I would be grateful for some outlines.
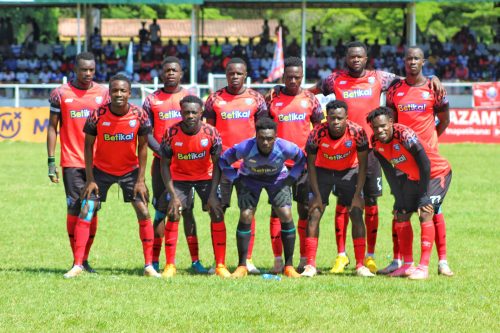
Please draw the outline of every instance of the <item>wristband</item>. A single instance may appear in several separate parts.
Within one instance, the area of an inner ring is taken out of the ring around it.
[[[55,165],[55,157],[53,156],[49,156],[48,159],[48,164],[54,163]]]

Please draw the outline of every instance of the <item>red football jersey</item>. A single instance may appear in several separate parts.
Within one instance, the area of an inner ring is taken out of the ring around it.
[[[49,100],[50,104],[50,112],[59,114],[60,120],[61,164],[62,167],[72,167],[85,168],[84,155],[84,147],[85,135],[83,131],[84,124],[92,111],[109,102],[109,96],[107,88],[93,81],[90,89],[86,90],[79,89],[70,82],[55,89],[51,92]]]
[[[88,134],[96,137],[94,160],[94,166],[103,171],[112,175],[121,176],[132,171],[138,167],[137,144],[137,137],[147,135],[151,129],[147,113],[140,108],[132,104],[129,104],[129,110],[125,115],[119,116],[111,112],[109,103],[93,111],[87,120],[84,127],[84,132]]]
[[[424,85],[418,86],[411,86],[407,84],[405,80],[402,80],[388,89],[387,96],[387,106],[391,107],[395,112],[397,122],[407,126],[414,130],[420,139],[428,144],[431,148],[438,149],[438,138],[435,123],[435,114],[441,110],[448,102],[446,95],[440,97],[436,95],[430,85],[429,78]]]
[[[215,119],[215,126],[220,134],[222,141],[223,151],[244,140],[255,136],[255,123],[260,117],[268,115],[266,104],[263,96],[255,90],[248,88],[241,94],[237,95],[233,95],[227,92],[226,88],[222,88],[209,96],[205,103],[204,114],[205,119]]]
[[[412,129],[402,124],[394,124],[393,131],[393,139],[388,143],[381,143],[372,136],[372,144],[373,148],[396,168],[408,175],[409,180],[417,181],[420,179],[419,168],[413,156],[409,150],[415,145],[420,143],[424,149],[430,161],[431,169],[430,177],[431,179],[447,175],[451,168],[447,160],[440,156],[436,149],[432,149],[424,142],[420,140]]]
[[[217,129],[208,124],[202,124],[200,130],[195,134],[190,135],[183,132],[181,127],[181,123],[177,123],[166,131],[162,140],[161,147],[162,156],[171,159],[171,164],[170,168],[172,180],[177,181],[189,181],[208,180],[212,179],[213,166],[211,156],[220,154],[222,148],[221,139]]]
[[[363,77],[356,78],[349,75],[348,71],[343,70],[333,73],[321,82],[321,90],[325,96],[334,93],[337,100],[345,101],[348,107],[348,119],[363,127],[369,138],[373,133],[371,127],[366,121],[366,116],[374,109],[380,107],[380,101],[381,93],[387,90],[392,82],[397,76],[391,73],[375,70],[366,70]]]
[[[321,106],[315,95],[305,89],[299,94],[295,96],[285,95],[283,87],[278,87],[274,89],[270,95],[266,97],[266,102],[270,117],[277,123],[277,136],[283,139],[293,142],[301,149],[305,151],[306,142],[310,132],[312,123],[320,123],[324,116]],[[279,96],[277,96],[275,89],[280,89]]]
[[[358,166],[357,151],[365,151],[369,148],[368,139],[365,132],[362,127],[348,120],[346,130],[343,136],[337,139],[331,138],[328,129],[328,123],[323,123],[315,127],[310,134],[307,143],[307,151],[316,154],[315,166],[338,171],[349,169]]]
[[[181,109],[179,101],[190,93],[183,87],[179,92],[171,94],[163,91],[163,89],[159,89],[147,96],[143,104],[143,108],[148,114],[153,130],[153,135],[157,142],[160,143],[165,132],[165,130],[178,122],[182,120],[180,112]],[[155,156],[159,157],[155,152]]]

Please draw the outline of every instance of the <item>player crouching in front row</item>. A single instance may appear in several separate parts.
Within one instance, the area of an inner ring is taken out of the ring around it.
[[[403,266],[388,275],[395,277],[407,277],[411,279],[419,280],[428,278],[428,267],[433,244],[435,240],[435,231],[433,221],[434,212],[438,211],[447,192],[451,181],[451,168],[447,160],[440,156],[437,150],[428,146],[426,142],[422,142],[412,129],[404,125],[395,123],[392,109],[385,107],[379,107],[371,112],[367,117],[367,122],[371,124],[374,133],[371,139],[373,150],[380,162],[395,199],[394,209],[396,213],[396,229],[399,246],[404,262]],[[421,258],[418,267],[413,266],[413,255],[412,251],[413,235],[410,219],[413,212],[418,212],[421,228]]]
[[[165,228],[165,240],[166,264],[162,277],[171,278],[176,274],[175,257],[178,234],[178,227],[181,211],[193,208],[194,200],[193,189],[198,193],[204,210],[210,210],[212,242],[216,265],[215,274],[224,277],[229,277],[230,273],[225,266],[226,238],[226,232],[224,220],[224,214],[217,196],[217,187],[220,177],[220,170],[218,166],[219,156],[222,149],[221,138],[216,128],[201,121],[203,103],[197,96],[186,96],[180,101],[182,121],[167,129],[161,142],[161,172],[165,187],[170,196],[167,213],[168,219]]]
[[[108,190],[116,182],[122,189],[125,202],[131,202],[136,213],[139,224],[139,232],[142,243],[145,262],[144,275],[156,277],[161,277],[154,269],[152,265],[153,228],[147,205],[149,198],[148,190],[145,184],[145,171],[147,160],[147,136],[151,129],[147,114],[140,108],[128,103],[131,91],[131,81],[123,75],[115,75],[110,79],[109,86],[111,103],[94,110],[87,119],[84,127],[85,137],[85,161],[86,183],[82,193],[82,208],[75,229],[74,235],[75,239],[74,266],[63,277],[68,278],[73,278],[81,274],[83,270],[82,266],[85,249],[89,236],[89,229],[93,215],[97,212],[101,202],[105,202]]]
[[[325,207],[329,202],[328,198],[333,188],[333,192],[338,198],[338,202],[344,206],[349,207],[349,213],[352,223],[352,231],[356,264],[356,275],[366,277],[373,277],[374,275],[363,263],[366,248],[365,227],[363,220],[363,209],[364,201],[362,195],[362,190],[365,182],[368,151],[368,139],[366,133],[362,127],[347,119],[348,109],[346,102],[335,100],[326,105],[327,121],[313,129],[309,136],[306,147],[309,177],[312,195],[309,205],[309,219],[306,234],[306,248],[307,264],[301,276],[312,277],[317,274],[316,265],[316,254],[318,245],[319,225]]]
[[[281,236],[284,252],[285,262],[284,275],[294,278],[300,277],[293,266],[293,256],[296,233],[291,210],[292,197],[290,186],[295,183],[303,171],[306,159],[300,148],[295,144],[286,140],[276,137],[277,125],[271,118],[263,117],[256,122],[256,137],[242,141],[224,152],[219,161],[221,169],[225,176],[236,185],[240,215],[236,235],[239,260],[237,269],[233,272],[232,277],[237,278],[245,277],[248,273],[246,262],[251,230],[251,225],[262,189],[266,190],[273,209],[279,217],[281,224]],[[294,160],[294,165],[289,171],[285,165],[285,160]],[[243,160],[238,171],[231,165],[238,160]]]

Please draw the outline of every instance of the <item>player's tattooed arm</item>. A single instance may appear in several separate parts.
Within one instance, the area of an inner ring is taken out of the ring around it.
[[[145,173],[147,161],[147,153],[148,155],[147,146],[147,135],[139,135],[138,138],[138,151],[139,169],[138,176],[133,192],[134,198],[138,196],[140,197],[142,202],[146,205],[149,201],[149,192],[145,183]]]

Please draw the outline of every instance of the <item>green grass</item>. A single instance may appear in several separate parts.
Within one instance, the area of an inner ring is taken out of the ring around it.
[[[437,259],[433,253],[430,280],[421,282],[386,278],[362,279],[348,274],[344,276],[321,275],[311,279],[272,281],[253,276],[239,281],[191,275],[187,269],[190,263],[186,242],[182,235],[179,239],[177,260],[180,271],[172,281],[142,278],[142,254],[137,225],[132,208],[123,203],[116,186],[112,188],[100,215],[99,227],[91,256],[91,261],[99,275],[85,275],[71,281],[63,280],[62,275],[70,266],[72,260],[66,234],[64,190],[62,185],[50,185],[46,173],[46,156],[44,144],[1,142],[0,147],[0,227],[0,331],[101,331],[105,332],[128,331],[232,332],[309,331],[365,331],[500,332],[499,249],[499,209],[500,145],[442,145],[441,151],[452,163],[454,173],[451,188],[445,201],[444,210],[448,227],[448,259],[456,274],[454,278],[443,278],[436,275]],[[253,260],[259,268],[270,268],[273,262],[268,229],[269,207],[263,197],[257,218],[257,233]],[[385,266],[391,255],[390,214],[392,199],[386,185],[385,194],[380,200],[380,224],[377,252],[378,266]],[[317,262],[320,269],[327,270],[335,254],[332,206],[323,218]],[[213,262],[208,217],[197,208],[197,217],[201,260],[207,264]],[[238,211],[231,207],[226,218],[228,237],[227,262],[232,270],[237,262],[235,235]],[[415,239],[419,239],[418,226],[414,220]],[[352,243],[348,236],[348,248],[352,257]]]

